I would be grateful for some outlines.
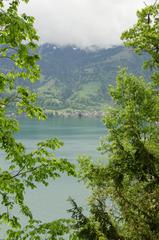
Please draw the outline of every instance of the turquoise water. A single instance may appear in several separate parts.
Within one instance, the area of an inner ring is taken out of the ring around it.
[[[38,141],[50,138],[57,137],[64,142],[64,147],[59,150],[56,155],[62,157],[64,157],[71,161],[71,162],[76,163],[77,156],[81,154],[88,154],[95,158],[99,157],[99,152],[97,151],[97,147],[100,139],[105,133],[105,129],[102,123],[99,119],[88,119],[80,118],[82,119],[72,118],[53,118],[46,121],[38,121],[23,119],[20,120],[21,132],[16,136],[18,140],[23,142],[26,146],[28,151],[33,149]],[[54,182],[50,180],[50,183],[48,187],[46,187],[39,185],[37,190],[31,191],[32,190],[27,191],[26,197],[27,201],[33,212],[36,217],[41,219],[47,221],[62,217],[67,217],[68,215],[66,210],[70,208],[70,204],[67,200],[70,195],[73,198],[80,204],[85,207],[88,194],[88,190],[81,184],[83,183],[78,183],[76,179],[63,175],[62,177]]]

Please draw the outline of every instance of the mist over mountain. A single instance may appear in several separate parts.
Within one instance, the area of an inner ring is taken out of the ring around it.
[[[120,37],[123,31],[130,28],[130,26],[134,25],[136,21],[136,12],[144,6],[143,0],[135,0],[131,1],[125,0],[113,0],[109,1],[103,0],[56,0],[50,1],[52,0],[30,0],[26,6],[25,1],[21,1],[20,8],[20,12],[23,13],[24,12],[35,17],[35,26],[40,37],[41,44],[46,42],[59,44],[60,46],[64,46],[74,44],[79,47],[84,49],[93,45],[100,47],[100,48],[114,45],[118,45],[122,43]],[[148,4],[152,2],[153,5],[154,1],[152,0],[147,0],[146,3]]]
[[[142,75],[141,67],[146,56],[139,56],[134,53],[132,49],[129,49],[122,46],[117,46],[107,49],[93,49],[91,52],[90,49],[83,50],[73,46],[59,47],[53,44],[42,44],[39,49],[39,53],[41,57],[39,64],[41,68],[42,75],[40,81],[35,85],[36,91],[39,95],[39,104],[45,109],[63,109],[67,108],[80,109],[100,109],[105,105],[111,101],[108,92],[108,86],[112,83],[114,86],[117,72],[119,67],[127,67],[129,72],[131,72],[137,75]]]

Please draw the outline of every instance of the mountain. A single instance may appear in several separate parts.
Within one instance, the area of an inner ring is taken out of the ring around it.
[[[119,67],[127,67],[129,71],[137,75],[143,74],[141,71],[141,67],[146,56],[137,56],[132,50],[122,46],[118,46],[107,49],[93,50],[95,51],[86,50],[82,50],[71,46],[60,48],[52,44],[45,44],[40,46],[39,51],[41,58],[39,64],[41,68],[42,75],[40,81],[35,85],[36,91],[39,95],[39,99],[38,100],[41,106],[45,109],[64,109],[68,108],[79,109],[90,109],[99,110],[101,107],[110,102],[110,98],[108,92],[108,88],[109,84],[115,84],[116,75]]]

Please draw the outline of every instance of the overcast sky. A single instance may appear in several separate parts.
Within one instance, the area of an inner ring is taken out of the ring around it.
[[[35,25],[38,32],[40,36],[42,43],[46,42],[53,43],[60,45],[69,45],[67,44],[75,45],[82,48],[89,47],[94,45],[100,48],[115,45],[121,44],[120,37],[122,31],[126,30],[135,23],[136,19],[136,13],[137,9],[141,9],[144,5],[144,0],[35,0],[30,0],[30,3],[21,7],[22,11],[26,11],[29,15],[33,15],[36,19]],[[147,4],[154,2],[153,0],[145,0]]]

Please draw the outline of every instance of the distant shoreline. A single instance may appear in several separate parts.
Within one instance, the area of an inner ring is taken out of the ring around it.
[[[76,117],[80,118],[85,117],[99,117],[99,118],[105,115],[104,114],[102,111],[92,110],[93,111],[85,110],[78,110],[68,109],[64,109],[62,110],[44,110],[45,114],[49,117],[57,116],[60,117]]]
[[[83,110],[73,109],[69,109],[53,110],[43,109],[44,114],[45,113],[48,118],[53,117],[61,117],[66,118],[70,117],[83,118],[102,118],[104,115],[104,111],[92,110]],[[9,112],[8,115],[8,117],[12,117],[19,116],[19,113],[18,115],[14,112]],[[22,116],[24,116],[23,113]]]

